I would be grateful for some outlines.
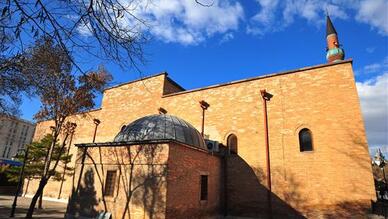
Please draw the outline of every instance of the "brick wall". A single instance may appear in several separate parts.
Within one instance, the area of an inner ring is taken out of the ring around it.
[[[208,154],[208,153],[175,144],[171,144],[169,151],[167,186],[167,206],[166,218],[184,219],[189,218],[206,218],[218,216],[222,213],[221,204],[221,193],[223,188],[222,183],[222,171],[221,167],[222,163],[221,158],[217,156]],[[208,175],[208,201],[200,201],[200,175]]]
[[[176,218],[176,219],[213,217],[221,214],[221,196],[222,189],[221,158],[203,151],[176,143],[156,145],[141,145],[106,147],[88,147],[85,161],[82,168],[82,160],[83,148],[79,148],[76,165],[76,173],[74,179],[74,189],[71,198],[68,209],[68,215],[79,217],[95,217],[101,211],[111,212],[114,218],[122,218],[125,211],[127,211],[124,218]],[[117,179],[114,193],[111,197],[102,195],[107,171],[117,171]],[[208,201],[200,201],[200,175],[208,175]],[[127,200],[129,208],[125,210]]]
[[[172,114],[181,117],[199,129],[201,124],[201,109],[197,101],[204,100],[211,104],[206,113],[205,132],[209,137],[225,144],[228,134],[233,133],[237,135],[239,156],[254,169],[265,170],[265,153],[262,100],[260,94],[260,89],[265,89],[274,96],[268,104],[269,134],[273,192],[299,211],[306,214],[312,208],[334,207],[349,202],[361,202],[366,206],[370,205],[370,199],[375,199],[373,179],[371,172],[370,160],[360,108],[350,61],[331,65],[325,65],[317,68],[305,69],[297,72],[238,83],[233,83],[226,86],[218,86],[193,92],[186,92],[169,95],[163,98],[162,106]],[[314,151],[310,152],[299,152],[298,131],[303,128],[308,128],[312,131]]]
[[[168,77],[166,77],[166,79],[164,81],[163,95],[165,95],[178,92],[185,90],[183,89],[178,85],[171,79]]]

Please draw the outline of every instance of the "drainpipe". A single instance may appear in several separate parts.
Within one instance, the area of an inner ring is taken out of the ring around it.
[[[205,110],[207,110],[210,105],[205,101],[203,100],[199,102],[202,109],[202,125],[201,134],[203,138],[204,136],[204,131],[205,115]]]
[[[263,101],[263,105],[264,125],[265,142],[266,150],[266,160],[267,180],[267,185],[268,191],[267,196],[268,202],[269,218],[272,218],[272,202],[271,198],[272,194],[271,175],[270,160],[269,141],[268,121],[267,102],[274,96],[269,93],[267,93],[265,89],[261,90],[260,91]]]
[[[271,179],[270,160],[269,141],[268,125],[267,102],[268,101],[269,101],[272,96],[271,94],[267,93],[265,89],[260,91],[263,101],[263,106],[264,124],[265,143],[266,149],[266,157],[267,183],[268,190],[271,191]]]
[[[91,142],[95,143],[95,141],[98,125],[102,122],[98,119],[94,119],[93,121],[95,125],[95,128],[93,137],[93,141]]]

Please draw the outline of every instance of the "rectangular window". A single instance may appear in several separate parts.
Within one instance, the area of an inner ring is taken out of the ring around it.
[[[200,199],[201,201],[208,200],[208,176],[206,175],[201,175],[201,188]]]
[[[105,186],[104,193],[105,196],[113,196],[114,194],[115,187],[116,181],[116,170],[108,170],[106,176]]]

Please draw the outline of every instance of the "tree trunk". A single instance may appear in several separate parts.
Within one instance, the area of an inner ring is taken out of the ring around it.
[[[46,166],[49,165],[51,161],[50,153],[50,152],[54,146],[56,141],[56,137],[53,136],[53,140],[50,146],[47,150],[47,152],[45,158],[44,165],[44,169],[42,173],[42,180],[43,178],[46,174],[47,170],[45,169],[49,167]],[[42,191],[39,197],[38,208],[38,209],[42,209],[43,190],[42,188]],[[50,157],[50,160],[47,159],[49,159]],[[53,132],[52,134],[54,134]]]
[[[121,219],[125,219],[125,217],[127,213],[128,210],[128,214],[130,218],[129,206],[130,200],[131,199],[127,197],[126,203],[125,206],[122,217]]]
[[[43,178],[42,178],[39,184],[39,186],[36,193],[35,194],[32,199],[28,210],[26,216],[26,218],[32,218],[34,211],[36,203],[38,200],[38,199],[42,193],[44,188],[48,181],[49,180],[45,177]]]
[[[28,179],[25,191],[23,195],[24,198],[28,192],[30,180],[31,180],[29,176]]]
[[[43,193],[43,189],[39,197],[38,204],[38,209],[42,209],[44,207],[42,207]]]

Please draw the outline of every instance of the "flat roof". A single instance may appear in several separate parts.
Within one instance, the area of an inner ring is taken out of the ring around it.
[[[28,124],[33,126],[37,125],[34,122],[26,120],[27,119],[23,119],[12,115],[0,114],[0,117],[6,118],[12,120],[16,120],[16,121]]]

